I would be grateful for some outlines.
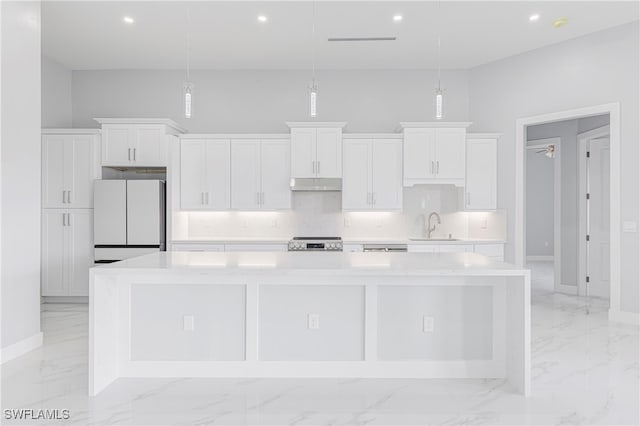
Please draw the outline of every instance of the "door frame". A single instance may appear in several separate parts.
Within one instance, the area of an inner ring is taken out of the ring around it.
[[[557,291],[570,294],[577,294],[577,290],[576,286],[564,285],[561,282],[561,256],[562,252],[561,235],[562,189],[561,185],[562,181],[562,150],[560,137],[554,137],[544,139],[528,140],[526,146],[525,150],[546,148],[549,145],[554,145],[555,155],[553,167],[554,169],[553,195],[554,203],[554,238],[553,245],[554,253],[553,257],[554,267],[554,289]],[[526,244],[525,247],[525,260],[536,260],[526,255]],[[526,190],[526,161],[525,163],[525,192]],[[525,230],[525,242],[526,240],[526,228]],[[525,198],[525,207],[526,205],[526,196]],[[525,211],[525,220],[526,218],[526,209]]]
[[[620,120],[620,102],[604,104],[533,116],[516,119],[515,164],[515,225],[514,229],[515,261],[517,265],[524,266],[525,241],[524,236],[525,213],[524,194],[525,151],[526,131],[527,126],[609,114],[610,120],[610,248],[610,300],[609,319],[620,319],[623,315],[620,310],[621,264],[620,260],[621,242],[621,232],[620,185],[621,181],[620,168],[621,159],[620,154],[620,141],[621,137]]]
[[[579,194],[586,194],[586,184],[585,180],[586,168],[586,145],[590,140],[610,136],[610,126],[606,125],[577,135],[578,167],[578,193],[579,195],[578,218],[578,289],[580,295],[584,295],[586,284],[584,278],[586,275],[586,213],[584,198]],[[611,177],[612,171],[610,166],[609,173]]]

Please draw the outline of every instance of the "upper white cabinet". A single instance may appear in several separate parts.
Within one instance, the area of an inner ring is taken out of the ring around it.
[[[43,130],[42,141],[42,208],[93,208],[93,180],[99,178],[99,162],[98,157],[100,136],[98,130],[81,130],[77,129],[61,130]]]
[[[290,175],[290,141],[285,139],[233,139],[231,143],[231,208],[238,210],[278,210],[291,208]]]
[[[411,186],[418,184],[453,184],[457,186],[464,186],[465,180],[465,157],[466,129],[471,123],[443,122],[432,123],[425,122],[423,123],[401,123],[404,135],[404,186]]]
[[[362,137],[343,140],[343,180],[342,203],[343,210],[359,211],[368,210],[378,210],[385,211],[402,209],[402,139]]]
[[[184,132],[174,121],[166,119],[108,119],[101,118],[96,119],[102,126],[102,158],[101,162],[102,166],[155,167],[163,167],[167,165],[168,153],[168,142],[167,135],[177,135]]]
[[[295,122],[286,123],[291,129],[291,178],[337,178],[342,177],[342,129],[346,123],[340,122],[321,123],[311,122],[307,123]]]
[[[464,204],[465,210],[495,210],[497,207],[497,142],[500,134],[469,134],[467,137],[466,160],[466,180],[464,198]]]
[[[231,175],[230,166],[230,139],[197,139],[181,139],[180,144],[180,205],[182,210],[226,210],[230,208],[230,179]]]

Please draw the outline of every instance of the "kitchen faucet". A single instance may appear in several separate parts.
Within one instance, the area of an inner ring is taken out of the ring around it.
[[[432,227],[431,223],[432,217],[435,216],[437,220],[437,224],[441,224],[441,219],[438,213],[436,212],[431,212],[428,217],[427,226],[427,239],[431,239],[432,232],[436,230],[436,225],[435,223]]]

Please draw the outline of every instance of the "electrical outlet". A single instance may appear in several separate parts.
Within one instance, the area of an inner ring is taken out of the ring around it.
[[[344,227],[347,228],[351,227],[351,219],[347,217],[345,217],[344,220]]]
[[[430,333],[434,332],[434,325],[435,327],[434,321],[434,317],[427,316],[423,316],[423,332],[426,333]]]
[[[274,228],[278,228],[279,226],[279,224],[278,219],[273,219],[272,223],[272,227]]]
[[[320,328],[319,319],[319,314],[314,314],[310,313],[309,315],[308,313],[308,329],[318,329]]]
[[[480,228],[483,229],[487,229],[488,225],[488,221],[486,217],[482,219]]]
[[[183,330],[186,331],[194,331],[195,325],[194,320],[194,316],[192,315],[186,315],[184,316],[183,317]]]

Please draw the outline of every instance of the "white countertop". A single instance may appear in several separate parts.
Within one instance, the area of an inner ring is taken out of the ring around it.
[[[205,269],[207,273],[229,275],[258,273],[262,275],[293,274],[335,275],[346,276],[369,275],[381,276],[462,275],[472,276],[491,275],[523,275],[529,271],[513,265],[504,263],[476,253],[389,253],[385,252],[373,253],[317,252],[159,252],[93,268],[91,273],[98,274],[148,272],[178,272],[193,271],[201,274]]]
[[[506,240],[480,239],[439,240],[422,240],[400,239],[378,238],[347,238],[342,240],[344,244],[435,244],[439,245],[444,244],[505,244]],[[281,238],[275,237],[269,238],[232,237],[228,238],[201,239],[179,240],[173,240],[169,243],[176,244],[284,244],[288,243],[291,238]]]

